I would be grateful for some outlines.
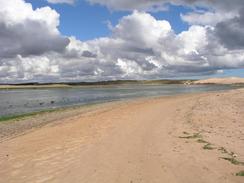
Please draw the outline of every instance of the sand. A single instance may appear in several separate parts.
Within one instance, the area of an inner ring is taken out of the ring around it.
[[[199,80],[192,83],[194,84],[244,84],[244,78],[234,77],[228,77],[226,78],[212,78],[203,80]]]
[[[62,119],[58,119],[40,128],[33,129],[21,135],[16,135],[11,138],[5,139],[0,143],[0,183],[38,183],[42,182],[61,183],[158,183],[166,182],[179,183],[244,183],[244,177],[236,176],[237,172],[244,170],[244,121],[244,89],[230,91],[185,95],[173,97],[162,97],[151,99],[145,99],[109,104],[72,116],[67,116]],[[230,158],[234,164],[222,158]]]

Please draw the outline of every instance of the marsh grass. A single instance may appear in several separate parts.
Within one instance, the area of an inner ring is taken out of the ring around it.
[[[100,104],[102,104],[102,102],[95,102],[97,103],[83,104],[85,105],[70,106],[66,107],[54,108],[44,110],[33,112],[22,114],[12,115],[4,116],[0,116],[0,123],[15,121],[18,121],[29,117],[33,117],[39,115],[45,114],[47,113],[60,112],[72,110],[77,109],[87,108],[99,105]],[[109,103],[108,101],[107,103]]]
[[[58,111],[58,109],[48,109],[50,110],[46,110],[35,112],[29,113],[16,115],[2,116],[0,118],[0,123],[3,122],[7,122],[13,120],[17,121],[19,120],[26,119],[24,118],[35,116],[41,114],[53,112]]]

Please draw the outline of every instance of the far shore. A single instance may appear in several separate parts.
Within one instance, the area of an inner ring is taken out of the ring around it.
[[[90,87],[115,87],[123,85],[136,85],[134,84],[143,85],[155,85],[174,84],[195,85],[210,85],[208,84],[217,85],[244,85],[244,78],[232,77],[228,77],[226,78],[213,78],[198,80],[189,79],[179,80],[168,79],[160,80],[119,80],[109,81],[87,82],[75,82],[53,83],[30,83],[8,84],[0,84],[0,90],[23,89],[39,89],[58,88],[69,88]]]
[[[143,85],[151,85],[170,84],[185,84],[193,82],[195,80],[117,80],[113,81],[109,81],[89,82],[74,82],[68,83],[70,82],[62,83],[32,83],[12,84],[0,84],[0,89],[31,89],[60,88],[89,87],[106,87],[126,85],[136,85],[134,84]]]

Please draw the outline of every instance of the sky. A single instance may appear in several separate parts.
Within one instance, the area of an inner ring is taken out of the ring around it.
[[[171,79],[194,78],[223,77],[235,76],[244,78],[244,0],[224,0],[220,1],[202,0],[80,0],[0,0],[0,83],[43,82],[88,81],[127,79]]]

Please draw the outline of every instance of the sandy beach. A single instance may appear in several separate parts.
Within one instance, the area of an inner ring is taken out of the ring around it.
[[[104,104],[87,108],[82,108],[64,112],[60,111],[50,114],[46,114],[0,125],[0,129],[5,129],[6,134],[1,133],[0,152],[0,183],[80,183],[160,183],[164,182],[175,183],[244,183],[244,177],[235,175],[244,170],[244,89],[229,91],[151,98]],[[36,123],[40,124],[27,129],[19,124],[25,124]]]
[[[244,78],[234,77],[226,77],[224,78],[212,78],[201,80],[194,81],[193,84],[223,84],[227,85],[236,84],[244,84]]]

